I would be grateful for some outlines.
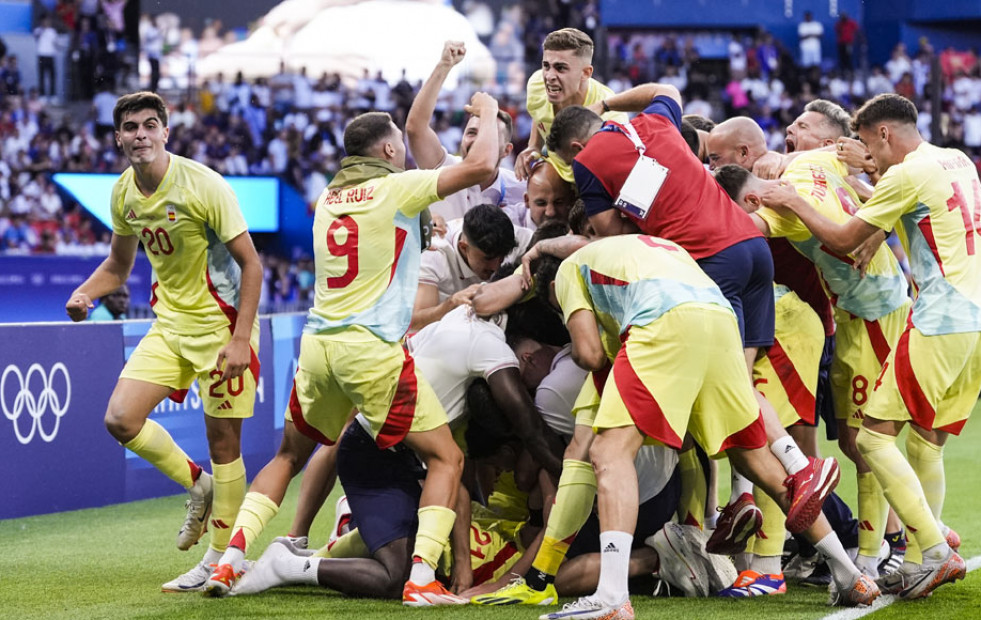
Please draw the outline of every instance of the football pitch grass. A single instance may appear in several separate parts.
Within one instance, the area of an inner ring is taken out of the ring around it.
[[[177,551],[174,540],[183,516],[183,496],[177,496],[52,515],[0,521],[0,618],[147,618],[185,620],[210,618],[292,618],[346,619],[414,617],[470,619],[533,620],[552,607],[462,607],[419,609],[403,608],[399,602],[346,598],[337,593],[313,587],[290,587],[248,597],[214,600],[196,593],[162,594],[158,586],[192,567],[204,552],[203,542],[188,552]],[[706,620],[752,617],[756,620],[818,620],[842,610],[826,607],[827,592],[790,584],[787,595],[750,600],[651,598],[640,592],[631,593],[637,618],[695,618]],[[945,452],[948,488],[943,519],[963,537],[962,555],[966,560],[981,555],[979,473],[981,469],[981,424],[974,419],[961,437],[950,440]],[[981,618],[981,570],[969,573],[966,580],[942,587],[926,600],[895,603],[864,617],[880,620],[919,618]],[[299,483],[295,480],[280,512],[250,555],[254,560],[274,536],[285,534],[292,520]],[[837,491],[851,506],[855,506],[854,469],[830,442],[822,442],[822,453],[836,455],[842,462],[842,480]],[[315,524],[311,538],[314,544],[324,543],[333,520],[333,505],[341,491],[336,488]],[[726,487],[729,471],[723,461],[720,477]]]

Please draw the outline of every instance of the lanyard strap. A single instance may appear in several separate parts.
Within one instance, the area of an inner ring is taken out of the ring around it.
[[[631,140],[638,152],[643,155],[646,150],[646,146],[642,143],[636,130],[630,122],[628,122],[622,125],[625,128],[627,137]]]

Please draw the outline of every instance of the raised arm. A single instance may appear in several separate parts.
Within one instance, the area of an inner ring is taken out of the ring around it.
[[[636,86],[621,93],[615,94],[600,102],[588,106],[592,111],[600,115],[608,111],[631,112],[640,112],[647,108],[656,96],[667,96],[682,105],[681,95],[677,88],[672,85],[655,83],[648,83]]]
[[[439,62],[416,96],[407,115],[405,128],[410,150],[419,168],[424,169],[435,169],[444,158],[444,150],[438,136],[430,124],[442,86],[452,68],[464,58],[466,51],[464,43],[456,41],[446,41]]]
[[[437,194],[442,198],[474,185],[493,174],[497,166],[499,153],[497,122],[498,105],[496,100],[486,93],[478,92],[473,95],[471,102],[466,108],[467,112],[479,117],[478,134],[465,159],[460,163],[441,169],[437,183]]]
[[[94,307],[92,300],[103,296],[125,284],[133,267],[139,242],[138,236],[132,235],[123,236],[113,233],[111,240],[110,254],[95,270],[71,295],[66,305],[66,312],[72,321],[82,321],[87,318],[89,309]]]

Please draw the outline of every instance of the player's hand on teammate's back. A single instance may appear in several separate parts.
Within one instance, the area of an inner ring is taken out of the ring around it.
[[[66,312],[70,319],[75,322],[85,321],[87,317],[89,309],[94,308],[94,304],[89,296],[83,293],[74,293],[66,304]]]
[[[232,379],[242,375],[249,366],[251,359],[250,343],[245,340],[233,337],[219,352],[216,363],[216,369],[222,373],[222,380]]]
[[[481,283],[476,284],[473,284],[462,290],[455,293],[451,296],[451,302],[454,307],[466,304],[471,306],[473,297],[480,288]]]
[[[462,61],[466,53],[466,48],[464,43],[460,41],[445,41],[441,57],[440,62],[446,64],[451,67]]]
[[[795,188],[789,183],[782,181],[777,184],[772,185],[766,188],[760,195],[760,200],[764,205],[775,209],[790,208],[793,201],[799,197]]]
[[[782,155],[778,153],[770,151],[763,155],[754,163],[752,172],[758,177],[762,179],[770,180],[779,178],[783,173],[787,166],[787,159]]]

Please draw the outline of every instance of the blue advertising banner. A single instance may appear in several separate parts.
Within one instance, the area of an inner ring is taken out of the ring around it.
[[[306,321],[306,312],[272,315],[273,350],[275,373],[275,413],[274,422],[275,428],[282,431],[285,421],[284,414],[287,408],[292,389],[294,376],[299,355],[300,340],[303,327]]]
[[[98,506],[124,501],[125,465],[121,456],[122,449],[105,429],[103,422],[106,405],[123,362],[122,333],[117,324],[63,324],[59,325],[0,325],[0,425],[0,519]]]
[[[149,321],[127,321],[123,322],[0,325],[0,472],[0,519],[86,508],[181,493],[181,489],[142,459],[119,445],[105,429],[103,419],[108,400],[126,360],[153,323]],[[273,457],[280,443],[283,409],[277,405],[282,382],[292,374],[299,343],[299,329],[282,331],[295,337],[274,342],[273,321],[268,316],[260,319],[260,374],[253,417],[243,421],[242,452],[250,480]],[[195,383],[182,404],[166,399],[151,414],[190,456],[209,472],[211,468],[199,388]],[[280,350],[285,367],[280,369],[274,352]]]
[[[0,256],[0,323],[56,321],[66,321],[65,304],[71,294],[95,269],[105,257],[39,256]],[[138,254],[128,282],[132,305],[149,305],[152,272],[149,263],[144,254]]]

